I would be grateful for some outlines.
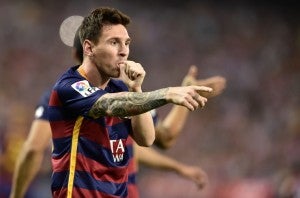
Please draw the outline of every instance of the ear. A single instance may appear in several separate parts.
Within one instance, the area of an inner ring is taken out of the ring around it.
[[[91,57],[95,54],[93,54],[93,49],[94,45],[91,41],[86,39],[85,41],[84,39],[83,46],[83,53],[88,56]]]

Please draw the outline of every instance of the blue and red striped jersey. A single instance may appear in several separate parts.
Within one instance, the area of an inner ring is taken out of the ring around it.
[[[78,66],[70,68],[66,73],[64,73],[54,86],[51,95],[49,103],[49,119],[52,131],[53,144],[52,161],[53,172],[51,189],[54,197],[128,197],[127,180],[128,182],[128,164],[130,159],[129,148],[126,144],[128,136],[131,132],[131,123],[130,119],[115,117],[103,116],[95,119],[87,115],[89,111],[99,97],[107,93],[113,93],[117,92],[128,91],[126,86],[122,81],[111,79],[104,90],[94,87],[81,75],[77,71]]]
[[[44,92],[39,101],[36,107],[35,112],[35,119],[45,120],[48,121],[48,105],[50,97],[51,91],[52,90],[48,90]]]
[[[139,198],[139,194],[138,187],[136,181],[137,174],[138,170],[138,165],[135,157],[134,156],[134,146],[133,148],[134,140],[131,138],[133,137],[129,137],[126,145],[129,151],[129,155],[130,161],[129,159],[128,176],[128,197],[131,198]]]

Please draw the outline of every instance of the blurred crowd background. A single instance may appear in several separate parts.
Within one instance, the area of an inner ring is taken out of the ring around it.
[[[208,174],[210,183],[205,190],[199,191],[193,183],[174,174],[151,169],[141,166],[138,181],[142,198],[192,197],[211,198],[239,198],[296,197],[300,197],[300,40],[300,7],[290,1],[188,1],[141,1],[109,0],[105,1],[77,0],[52,1],[40,0],[17,1],[1,0],[0,5],[0,146],[0,197],[5,197],[9,189],[16,157],[28,132],[34,113],[35,106],[44,90],[51,87],[60,74],[75,63],[71,56],[71,49],[61,42],[59,35],[59,28],[64,19],[72,15],[86,15],[97,6],[114,6],[133,18],[129,30],[132,40],[130,59],[142,64],[147,72],[144,87],[144,92],[168,86],[176,86],[180,84],[190,65],[195,64],[199,70],[199,79],[222,74],[227,80],[227,87],[223,94],[210,100],[204,108],[191,113],[187,123],[175,146],[169,150],[162,152],[183,162],[201,166]],[[50,197],[50,183],[51,169],[49,157],[50,147],[42,169],[31,188],[28,197]],[[162,119],[172,106],[167,106],[157,110]]]

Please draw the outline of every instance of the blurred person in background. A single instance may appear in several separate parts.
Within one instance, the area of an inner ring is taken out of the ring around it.
[[[28,107],[24,104],[15,101],[11,101],[11,106],[6,106],[10,111],[10,115],[6,118],[7,128],[1,129],[1,138],[0,142],[1,146],[0,155],[0,197],[8,197],[10,191],[11,183],[11,179],[14,172],[14,166],[17,160],[17,156],[24,142],[26,135],[25,130],[27,126],[26,113],[28,111]],[[32,195],[31,191],[28,193]]]
[[[34,116],[34,120],[32,121],[28,136],[27,137],[18,156],[17,161],[14,168],[13,180],[11,189],[10,193],[10,197],[24,197],[34,179],[39,172],[43,163],[45,152],[51,145],[51,130],[48,119],[48,106],[50,95],[50,89],[43,93],[36,107]],[[73,58],[77,64],[81,63],[83,59],[82,53],[82,48],[78,34],[77,30],[82,21],[83,17],[79,16],[71,16],[73,17],[66,18],[61,25],[60,30],[60,35],[64,37],[63,43],[69,43],[72,47],[71,53]],[[65,37],[70,31],[74,33],[68,37]]]
[[[11,198],[20,198],[25,196],[26,192],[33,180],[40,170],[46,149],[51,145],[51,130],[48,119],[48,107],[50,96],[51,91],[49,88],[42,96],[36,108],[35,112],[34,119],[31,124],[30,130],[27,138],[22,148],[18,157],[14,172],[13,177],[12,187],[10,195]],[[77,31],[74,40],[72,50],[72,55],[77,64],[81,64],[83,59],[82,52],[82,48]],[[78,24],[74,21],[74,25]]]

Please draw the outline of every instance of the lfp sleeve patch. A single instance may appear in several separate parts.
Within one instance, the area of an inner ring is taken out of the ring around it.
[[[86,97],[90,95],[98,90],[100,90],[96,87],[91,87],[87,80],[84,80],[76,82],[71,85],[73,89],[77,91],[79,93],[84,97]]]

